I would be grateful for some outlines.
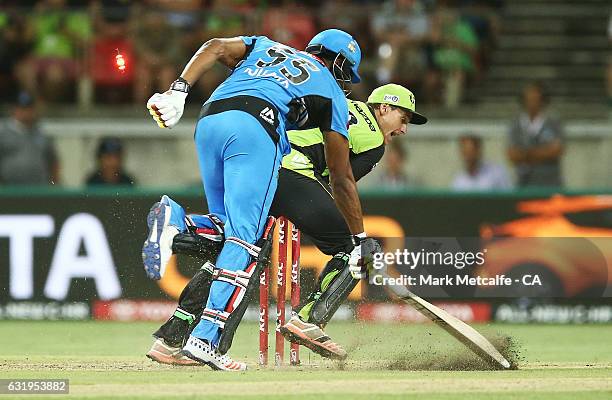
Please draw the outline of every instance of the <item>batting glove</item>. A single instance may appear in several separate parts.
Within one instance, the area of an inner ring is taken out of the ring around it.
[[[179,78],[171,86],[169,90],[162,94],[156,93],[148,100],[147,107],[150,113],[160,128],[171,128],[177,124],[182,116],[184,111],[185,100],[188,94],[190,88],[187,82],[183,79]]]
[[[367,278],[368,271],[372,268],[374,258],[374,254],[382,252],[382,249],[380,245],[375,239],[366,237],[364,233],[352,237],[353,238],[354,248],[350,255],[348,265],[349,263],[349,271],[354,279],[362,279]]]

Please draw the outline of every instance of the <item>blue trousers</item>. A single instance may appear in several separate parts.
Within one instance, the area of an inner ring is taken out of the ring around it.
[[[210,213],[214,213],[225,222],[225,237],[234,236],[253,244],[262,236],[268,214],[277,186],[279,168],[282,157],[281,151],[258,121],[249,114],[241,111],[233,110],[202,117],[196,126],[195,141],[200,170]],[[246,249],[227,241],[215,263],[217,267],[232,270],[244,270],[251,258]],[[213,281],[207,303],[205,308],[224,311],[235,287],[227,282]],[[218,325],[206,320],[201,320],[192,332],[193,336],[204,339],[216,347],[220,337],[220,329]]]

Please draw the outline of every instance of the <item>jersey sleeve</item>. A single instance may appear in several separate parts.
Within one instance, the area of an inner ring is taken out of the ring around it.
[[[247,47],[253,46],[258,37],[259,36],[240,36],[240,37]]]
[[[348,139],[349,135],[348,131],[349,113],[346,99],[344,96],[340,97],[338,96],[332,99],[331,109],[332,113],[331,118],[331,123],[330,130],[336,131],[344,136]]]
[[[290,126],[300,120],[302,115],[307,115],[306,122],[298,123],[299,129],[308,129],[317,128],[322,132],[335,131],[348,138],[348,122],[349,116],[347,103],[344,97],[336,99],[319,95],[307,95],[301,98],[299,102],[292,102],[291,106],[291,110],[288,116],[288,122]]]
[[[380,160],[384,154],[385,148],[384,144],[377,147],[358,154],[351,152],[350,155],[350,162],[355,180],[357,181],[372,171]]]

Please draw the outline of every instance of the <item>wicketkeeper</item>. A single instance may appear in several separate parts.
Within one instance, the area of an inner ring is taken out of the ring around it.
[[[293,150],[283,158],[277,191],[269,213],[275,216],[285,216],[310,238],[323,253],[332,256],[319,277],[316,290],[310,294],[301,308],[281,329],[282,334],[289,340],[303,345],[323,356],[336,359],[346,359],[347,353],[322,330],[360,280],[365,277],[363,265],[354,261],[353,253],[356,242],[335,203],[329,181],[329,171],[325,162],[323,133],[318,129],[287,132]],[[389,84],[373,90],[366,103],[349,100],[349,139],[351,168],[356,181],[372,170],[382,157],[386,145],[396,136],[406,134],[408,124],[425,124],[427,119],[415,111],[415,98],[409,90],[399,85]],[[202,307],[198,299],[207,295],[209,273],[199,270],[182,292],[177,309],[172,317],[154,333],[156,340],[147,356],[160,363],[190,365],[192,361],[181,356],[178,350],[186,339],[191,326],[202,314]],[[214,259],[223,235],[223,224],[212,215],[187,215],[189,231],[174,237],[173,249],[175,253],[187,254],[205,259]],[[210,221],[214,221],[215,229],[209,229]]]

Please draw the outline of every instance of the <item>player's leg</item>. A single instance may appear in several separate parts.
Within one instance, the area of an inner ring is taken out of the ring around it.
[[[223,196],[224,189],[223,176],[223,161],[218,148],[222,145],[212,146],[216,142],[211,141],[210,146],[204,151],[198,151],[198,160],[209,211],[213,217],[199,216],[201,217],[186,216],[182,208],[183,229],[174,236],[171,249],[173,253],[196,255],[206,261],[215,261],[219,254],[224,240],[223,222],[226,217]],[[209,292],[212,279],[210,268],[202,267],[192,278],[181,293],[177,308],[173,314],[153,335],[156,339],[146,356],[157,362],[168,364],[191,365],[200,363],[190,359],[182,354],[181,350],[185,343],[189,333],[200,319]],[[218,136],[210,132],[209,138],[214,138]],[[196,130],[196,136],[205,134]]]
[[[204,134],[195,136],[198,152],[209,156],[211,151],[218,149],[220,158],[223,162],[224,206],[226,218],[225,231],[226,241],[214,267],[248,276],[247,283],[241,286],[223,281],[213,281],[202,318],[193,331],[184,348],[184,353],[196,359],[202,360],[219,368],[227,357],[225,353],[231,344],[231,337],[244,312],[250,292],[257,288],[258,274],[263,264],[257,262],[257,251],[249,253],[245,247],[258,243],[262,249],[267,247],[258,241],[269,227],[267,216],[276,189],[278,168],[281,156],[277,147],[259,123],[248,114],[238,111],[230,111],[219,114],[210,115],[199,121],[198,128]],[[206,177],[210,171],[202,171]]]
[[[159,280],[163,276],[166,266],[172,255],[172,244],[176,235],[186,230],[185,220],[185,213],[182,207],[168,196],[164,194],[159,202],[154,203],[149,212],[147,218],[147,224],[149,232],[142,248],[142,256],[144,267],[148,277],[152,279]]]
[[[158,250],[160,254],[186,254],[200,258],[203,261],[215,261],[221,249],[224,238],[223,222],[213,214],[193,216],[185,216],[183,209],[165,195],[160,202],[153,206],[148,219],[149,226],[163,226],[159,234],[152,228],[143,248],[143,259],[145,263],[145,268],[159,260],[162,267],[158,270],[159,276],[163,275],[166,263],[166,256],[161,257],[152,251]],[[198,365],[199,363],[185,356],[181,352],[189,333],[201,316],[203,309],[203,303],[208,296],[212,279],[212,271],[204,265],[191,279],[181,293],[177,308],[173,314],[153,335],[155,340],[147,355],[150,359],[165,364],[188,365]],[[152,244],[151,238],[157,236],[164,238],[169,230],[173,238],[169,247],[168,240],[163,243]],[[211,199],[215,198],[213,190],[209,188]]]
[[[198,152],[200,169],[207,200],[208,208],[212,213],[205,215],[183,215],[186,227],[173,238],[172,249],[173,253],[186,254],[200,258],[203,262],[216,260],[220,252],[225,239],[224,222],[226,215],[224,203],[223,159],[217,155],[221,152],[211,144],[208,150]],[[159,340],[163,340],[165,346],[173,350],[184,346],[187,336],[201,316],[204,308],[204,303],[208,297],[212,278],[211,271],[205,264],[192,278],[181,293],[178,306],[174,313],[153,335]],[[165,362],[165,360],[155,358],[149,354],[148,356],[160,362]]]
[[[166,322],[159,327],[153,334],[155,341],[147,354],[148,358],[163,364],[190,365],[198,365],[199,363],[183,355],[181,350],[195,324],[201,317],[204,307],[203,301],[208,298],[210,288],[213,278],[214,272],[206,262],[194,275],[183,289],[180,295],[177,308]],[[209,256],[213,254],[206,250],[200,250],[211,246],[199,243],[193,244],[190,250],[191,254],[197,249],[199,253],[207,256],[200,259],[210,262]],[[220,248],[214,253],[214,260],[219,253]],[[207,242],[215,243],[208,239],[200,239]]]
[[[352,252],[351,234],[342,215],[337,209],[331,193],[331,189],[327,183],[313,174],[308,176],[281,167],[279,174],[279,181],[277,191],[269,213],[277,217],[285,216],[310,238],[320,251],[331,256],[340,252]]]
[[[142,248],[142,256],[144,267],[148,277],[157,281],[163,276],[167,264],[173,254],[186,254],[206,260],[215,260],[220,251],[223,240],[223,223],[220,218],[213,214],[190,216],[185,216],[184,208],[165,194],[161,199],[152,206],[147,217],[147,224],[149,232]]]
[[[203,181],[209,209],[218,213],[204,215],[190,214],[185,217],[187,228],[175,236],[172,245],[172,252],[176,254],[184,254],[198,258],[203,262],[209,261],[214,263],[218,257],[225,240],[224,223],[226,216],[224,198],[223,157],[215,157],[214,147],[211,143],[207,143],[207,151],[198,152]],[[156,339],[147,355],[152,360],[166,364],[192,365],[197,362],[182,355],[180,351],[185,344],[190,333],[201,318],[213,279],[210,266],[205,264],[191,279],[181,293],[177,308],[173,314],[153,335]]]
[[[324,326],[331,318],[339,305],[335,301],[332,309],[322,310],[314,305],[314,300],[319,298],[324,291],[340,276],[340,272],[348,270],[347,265],[348,255],[353,248],[350,232],[341,214],[335,204],[329,186],[323,181],[311,178],[282,168],[279,177],[279,186],[271,210],[272,215],[283,215],[290,219],[304,234],[308,236],[323,253],[332,256],[319,276],[316,290],[310,296],[300,311],[300,316],[305,320]],[[355,280],[347,280],[347,294],[340,299],[341,303],[359,281]]]
[[[212,156],[200,156],[200,171],[207,170],[211,173],[205,175],[203,182],[206,191],[209,210],[214,210],[217,214],[185,216],[183,208],[168,198],[164,198],[152,208],[148,221],[150,226],[163,226],[159,237],[166,237],[163,232],[170,231],[172,237],[170,249],[166,244],[162,247],[151,242],[151,236],[158,235],[152,228],[143,250],[143,259],[153,273],[148,275],[158,279],[163,275],[166,263],[167,254],[186,254],[200,258],[203,262],[216,260],[225,238],[223,224],[225,213],[223,201],[223,163]],[[147,355],[150,359],[165,364],[194,365],[199,363],[183,355],[181,351],[190,332],[200,318],[209,292],[212,279],[211,270],[204,265],[192,278],[181,293],[177,308],[173,314],[153,335],[156,339]],[[153,269],[157,264],[155,259],[161,259],[160,270]],[[154,253],[157,248],[160,254]]]
[[[172,250],[173,254],[181,254],[190,256],[198,259],[203,262],[208,261],[215,261],[219,254],[225,240],[224,227],[223,221],[215,214],[190,214],[185,217],[185,221],[187,225],[186,231],[182,232],[175,236],[172,245]]]
[[[161,200],[153,205],[147,217],[147,224],[149,228],[149,233],[143,245],[142,254],[144,266],[148,276],[152,279],[158,280],[162,277],[167,263],[173,253],[185,248],[189,249],[191,244],[201,244],[202,250],[214,253],[217,245],[208,241],[201,241],[199,236],[207,240],[206,233],[197,232],[198,226],[190,219],[186,219],[185,211],[180,205],[164,194]],[[199,159],[200,169],[207,198],[209,212],[222,223],[225,219],[223,169],[223,160],[211,151],[210,154],[199,152]],[[218,230],[220,224],[212,219],[201,218],[200,223],[206,228]],[[205,175],[203,171],[209,171]]]
[[[280,330],[288,340],[299,343],[326,357],[341,359],[346,358],[346,352],[323,331],[323,327],[327,324],[339,307],[343,303],[359,281],[352,278],[348,269],[348,255],[353,248],[350,232],[331,195],[331,190],[326,183],[285,169],[281,169],[278,188],[271,211],[273,215],[283,215],[290,219],[303,233],[310,237],[320,250],[326,254],[333,255],[320,275],[315,289],[310,295],[300,310]]]

